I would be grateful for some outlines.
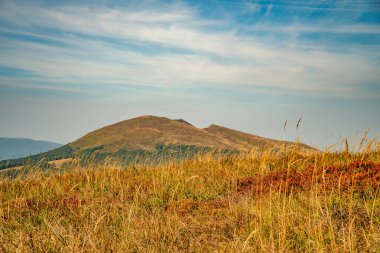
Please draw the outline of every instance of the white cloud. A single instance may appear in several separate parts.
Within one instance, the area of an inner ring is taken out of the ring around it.
[[[57,40],[73,47],[69,48],[29,41],[16,41],[12,39],[2,39],[1,43],[7,46],[0,46],[0,65],[25,69],[39,73],[45,79],[66,81],[68,85],[72,82],[78,82],[108,85],[124,83],[137,85],[141,84],[163,87],[189,86],[236,87],[262,86],[293,90],[326,92],[339,94],[357,92],[362,84],[373,83],[379,80],[378,68],[379,64],[359,51],[348,50],[343,54],[331,52],[318,45],[306,46],[298,42],[275,42],[267,38],[239,34],[233,30],[214,30],[206,29],[197,15],[196,11],[184,5],[175,5],[167,11],[156,9],[135,11],[126,9],[118,10],[101,7],[68,6],[49,8],[50,7],[20,6],[7,1],[0,10],[0,17],[16,26],[27,34]],[[293,25],[286,27],[257,26],[251,29],[269,29],[288,32],[319,31],[344,32],[349,33],[362,30],[372,33],[380,33],[377,27],[359,26],[351,27],[340,26],[326,28],[303,25]],[[160,47],[162,52],[153,53],[113,46],[115,39],[119,42],[150,43]],[[40,33],[41,28],[64,31],[58,34]],[[208,21],[207,26],[219,27],[224,25],[222,21]],[[176,49],[188,50],[189,54],[177,53]],[[101,36],[109,41],[100,40],[92,36]]]

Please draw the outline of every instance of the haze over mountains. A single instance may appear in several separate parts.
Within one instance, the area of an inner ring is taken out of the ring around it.
[[[43,152],[60,147],[62,144],[57,143],[53,142],[45,141],[34,140],[25,138],[0,138],[0,160],[11,159],[23,157],[36,154]]]

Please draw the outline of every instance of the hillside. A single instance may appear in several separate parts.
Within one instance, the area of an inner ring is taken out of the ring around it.
[[[223,149],[240,150],[250,149],[263,146],[278,147],[284,144],[289,148],[293,147],[294,143],[273,140],[219,126],[212,125],[207,128],[201,129],[194,126],[184,120],[172,120],[164,117],[148,116],[143,116],[127,120],[98,129],[69,144],[74,149],[85,149],[103,146],[103,150],[114,152],[121,149],[136,150],[153,150],[156,145],[190,145]],[[305,144],[302,147],[308,148]]]
[[[40,141],[24,138],[0,138],[0,161],[2,160],[15,158],[26,157],[24,156],[32,155],[43,152],[63,146],[58,143],[51,142],[45,141]]]
[[[204,252],[380,252],[380,199],[379,195],[380,153],[354,154],[344,153],[318,153],[302,157],[294,153],[287,156],[253,153],[211,159],[207,156],[180,162],[169,161],[161,164],[143,164],[126,167],[111,163],[104,165],[97,163],[84,167],[74,164],[62,170],[41,172],[39,167],[29,169],[31,173],[13,180],[0,176],[0,252]]]

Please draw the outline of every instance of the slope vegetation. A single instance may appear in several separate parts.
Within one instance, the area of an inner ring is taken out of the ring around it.
[[[172,161],[161,164],[149,164],[131,165],[127,168],[111,163],[104,166],[97,163],[84,167],[74,164],[64,170],[41,172],[40,168],[31,168],[31,173],[11,180],[0,175],[0,252],[248,252],[380,252],[380,199],[379,195],[380,153],[358,154],[337,153],[333,154],[323,153],[302,157],[294,153],[287,156],[265,152],[241,153],[236,156],[211,159],[208,155],[180,162]]]

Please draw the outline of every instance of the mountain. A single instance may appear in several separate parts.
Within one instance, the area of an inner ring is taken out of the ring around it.
[[[0,138],[0,160],[11,159],[23,157],[30,155],[36,154],[57,148],[63,145],[52,142],[44,141],[40,141],[24,138]]]
[[[220,150],[224,152],[235,152],[253,149],[254,148],[271,148],[277,150],[284,150],[288,151],[294,148],[296,143],[269,139],[220,126],[212,125],[206,128],[198,128],[182,119],[177,119],[173,120],[165,117],[147,116],[141,116],[101,128],[87,134],[75,141],[55,149],[42,153],[27,157],[16,159],[6,160],[0,161],[0,169],[8,168],[23,165],[29,162],[38,162],[42,157],[46,161],[59,160],[76,157],[80,157],[81,160],[92,159],[103,159],[109,156],[125,160],[126,162],[131,161],[140,157],[154,157],[158,159],[166,157],[169,154],[185,155],[189,153],[193,154],[209,150]],[[309,151],[315,149],[299,142],[298,147],[298,151]],[[25,155],[32,153],[28,151]]]
[[[214,148],[236,150],[245,150],[264,146],[275,147],[279,147],[285,145],[289,148],[293,147],[295,143],[268,139],[254,135],[215,125],[210,125],[209,127],[201,129],[194,126],[182,119],[176,120],[172,120],[164,117],[148,116],[141,116],[104,127],[89,133],[81,138],[69,144],[69,146],[76,150],[81,149],[87,149],[102,146],[104,152],[115,152],[121,149],[136,150],[153,150],[158,145],[189,145]],[[311,148],[303,144],[300,145],[304,148]]]

